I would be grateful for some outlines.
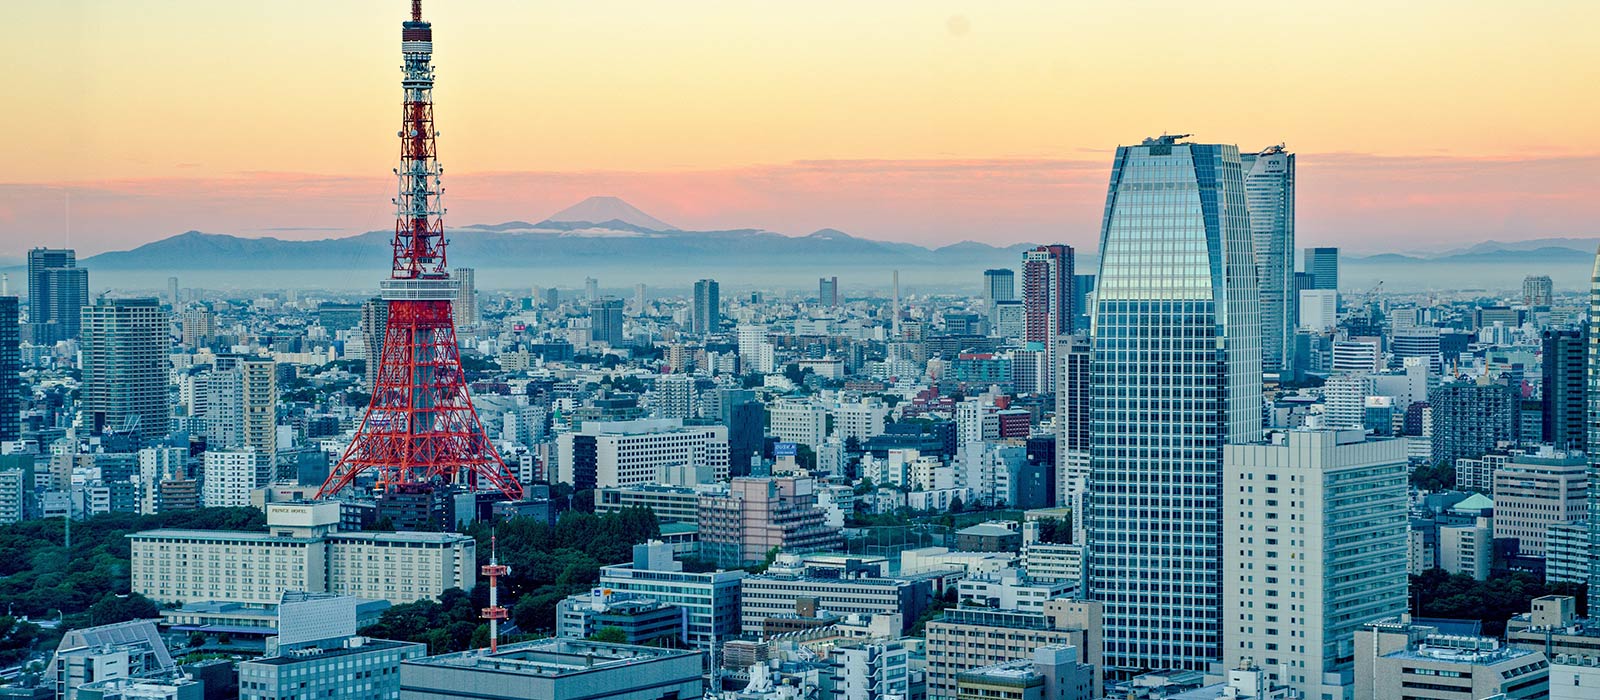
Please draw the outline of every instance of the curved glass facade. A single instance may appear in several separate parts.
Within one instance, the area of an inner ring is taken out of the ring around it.
[[[1090,590],[1105,606],[1105,660],[1112,674],[1146,669],[1202,669],[1220,656],[1222,445],[1257,441],[1262,433],[1262,371],[1256,267],[1238,150],[1234,146],[1178,143],[1174,136],[1118,148],[1113,166],[1101,236],[1101,264],[1092,329],[1094,355],[1091,370]]]

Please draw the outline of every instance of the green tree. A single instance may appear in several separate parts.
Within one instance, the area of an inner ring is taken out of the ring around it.
[[[159,618],[160,614],[159,609],[152,601],[137,593],[122,595],[108,593],[102,599],[91,606],[88,612],[90,626],[106,625],[133,620]]]
[[[775,561],[781,552],[781,547],[777,546],[772,546],[767,552],[761,563],[747,568],[747,571],[752,574],[761,574],[766,572]]]
[[[1441,491],[1453,489],[1456,484],[1454,467],[1446,462],[1440,462],[1435,464],[1418,466],[1411,474],[1410,483],[1419,490],[1432,491]]]
[[[8,667],[26,659],[35,643],[41,637],[41,629],[38,625],[9,616],[0,616],[0,667]]]
[[[197,631],[190,634],[188,645],[193,648],[198,648],[204,646],[206,642],[206,634]]]
[[[619,627],[613,626],[604,626],[586,639],[592,641],[619,644],[624,644],[628,643],[628,636],[625,630]]]

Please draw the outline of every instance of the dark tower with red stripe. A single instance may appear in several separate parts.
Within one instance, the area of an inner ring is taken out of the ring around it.
[[[403,23],[402,38],[404,96],[397,206],[391,278],[382,282],[382,297],[388,305],[388,319],[370,405],[356,436],[317,494],[324,498],[350,485],[362,471],[376,471],[378,488],[383,491],[426,489],[450,484],[497,489],[510,499],[520,499],[523,490],[486,436],[469,396],[459,356],[452,309],[460,284],[447,272],[441,205],[440,167],[436,158],[432,100],[431,25],[421,19],[421,0],[413,0],[411,21]]]

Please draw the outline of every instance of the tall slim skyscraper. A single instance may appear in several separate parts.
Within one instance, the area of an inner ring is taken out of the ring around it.
[[[634,291],[634,313],[641,316],[645,311],[647,300],[647,289],[645,284],[641,283],[636,283]]]
[[[1015,274],[1013,270],[1005,268],[984,270],[984,287],[985,301],[992,306],[995,301],[1009,301],[1015,299]]]
[[[1023,254],[1023,290],[1022,297],[1025,320],[1024,342],[1039,343],[1048,371],[1040,373],[1034,387],[1018,387],[1019,391],[1047,393],[1055,390],[1057,340],[1063,335],[1072,334],[1075,325],[1074,294],[1074,252],[1071,246],[1057,244],[1040,246]]]
[[[1091,596],[1105,604],[1104,649],[1109,673],[1122,677],[1141,669],[1204,669],[1221,655],[1222,470],[1224,445],[1258,441],[1262,433],[1262,381],[1259,330],[1259,295],[1241,162],[1235,145],[1181,143],[1182,136],[1163,136],[1116,149],[1102,228],[1092,343],[1090,440],[1089,585]]]
[[[81,341],[83,364],[82,406],[86,425],[103,429],[119,429],[136,422],[138,431],[146,438],[159,438],[168,432],[170,421],[169,376],[168,359],[170,340],[168,315],[154,298],[103,299],[83,308],[83,331]]]
[[[596,278],[588,277],[585,280],[585,288],[586,300],[592,302],[596,301],[600,299],[598,288],[598,281]]]
[[[1550,329],[1543,332],[1542,372],[1543,376],[1542,419],[1543,441],[1553,445],[1558,449],[1588,452],[1587,422],[1588,388],[1585,374],[1587,338],[1583,329]]]
[[[364,345],[364,377],[366,393],[371,394],[374,390],[377,376],[381,361],[385,332],[388,322],[389,304],[381,298],[372,298],[362,303],[360,328]]]
[[[1312,247],[1305,249],[1304,260],[1304,271],[1312,275],[1312,289],[1338,290],[1339,249],[1335,247]]]
[[[475,285],[475,268],[459,267],[452,271],[451,276],[457,280],[459,284],[454,307],[455,319],[458,326],[469,327],[477,325],[480,319],[479,314],[478,296]]]
[[[176,310],[180,302],[179,295],[179,280],[175,275],[168,278],[168,303]]]
[[[13,296],[0,296],[0,441],[14,440],[20,438],[20,422],[21,400],[20,396],[19,299]]]
[[[36,248],[28,252],[28,285],[31,339],[34,343],[44,345],[79,337],[81,310],[89,301],[87,269],[76,267],[75,250]]]
[[[721,322],[719,289],[718,283],[711,279],[703,279],[696,282],[694,286],[693,313],[692,326],[695,333],[702,335],[707,335],[717,332]]]
[[[830,307],[839,307],[840,301],[838,283],[838,276],[819,278],[819,305]]]
[[[591,320],[591,340],[612,347],[619,347],[624,343],[623,318],[623,300],[612,297],[605,297],[589,304]]]
[[[205,417],[208,447],[254,451],[269,462],[276,450],[276,405],[277,401],[276,364],[271,358],[232,354],[218,355],[208,380],[208,394]]]
[[[1597,253],[1592,273],[1587,326],[1587,377],[1588,407],[1587,416],[1588,440],[1590,445],[1600,445],[1600,362],[1600,248]],[[1589,490],[1588,494],[1589,564],[1587,611],[1590,618],[1600,617],[1600,448],[1589,451]]]
[[[1255,154],[1242,154],[1241,158],[1255,254],[1260,297],[1262,359],[1264,371],[1273,372],[1293,368],[1292,355],[1295,317],[1294,306],[1299,294],[1294,291],[1295,173],[1295,156],[1278,144]]]

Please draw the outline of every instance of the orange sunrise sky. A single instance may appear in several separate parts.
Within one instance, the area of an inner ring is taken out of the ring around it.
[[[434,24],[437,115],[450,225],[537,219],[590,195],[615,195],[682,228],[760,227],[798,236],[826,226],[869,238],[941,245],[968,239],[1000,244],[1053,240],[1094,247],[1112,148],[1167,130],[1253,150],[1282,141],[1299,154],[1299,242],[1341,241],[1353,250],[1402,250],[1507,239],[1600,235],[1600,49],[1597,2],[971,2],[907,1],[717,2],[427,0],[424,15]],[[10,3],[2,55],[12,69],[5,117],[9,168],[0,177],[0,257],[34,246],[70,244],[87,253],[124,249],[190,229],[247,236],[319,238],[390,227],[399,102],[399,25],[408,13],[403,0],[55,0]]]

